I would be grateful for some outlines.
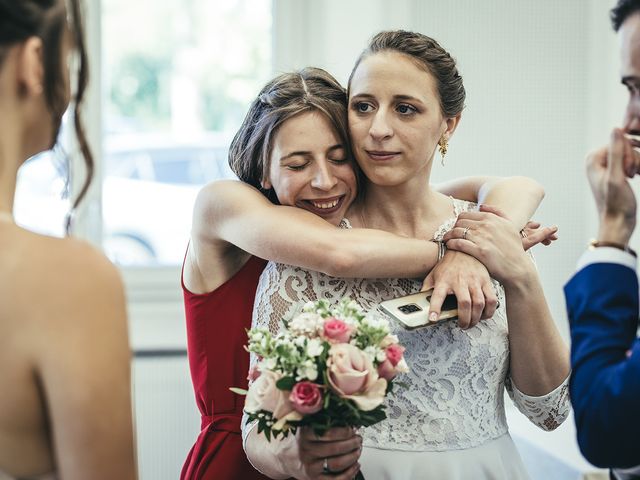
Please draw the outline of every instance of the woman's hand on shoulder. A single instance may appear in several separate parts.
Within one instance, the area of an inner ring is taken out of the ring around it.
[[[487,269],[480,261],[467,254],[453,251],[447,251],[442,259],[433,269],[426,278],[423,284],[423,290],[433,289],[430,304],[430,319],[436,320],[440,314],[443,302],[448,294],[452,294],[456,296],[458,312],[458,325],[464,329],[473,327],[482,319],[491,318],[497,306],[497,297]]]

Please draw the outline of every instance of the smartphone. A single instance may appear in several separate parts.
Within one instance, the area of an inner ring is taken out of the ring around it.
[[[380,302],[379,306],[384,312],[399,322],[405,328],[410,330],[423,327],[437,324],[445,321],[457,319],[457,301],[455,295],[451,294],[446,297],[442,305],[440,317],[436,320],[432,322],[428,318],[431,296],[434,290],[430,290],[390,299]]]

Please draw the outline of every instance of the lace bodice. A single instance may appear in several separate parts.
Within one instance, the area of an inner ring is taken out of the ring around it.
[[[365,445],[379,448],[418,451],[439,451],[468,448],[480,445],[507,432],[503,398],[505,388],[520,411],[541,428],[553,429],[565,419],[569,410],[567,381],[544,397],[530,397],[515,389],[509,378],[509,347],[504,292],[502,287],[494,281],[500,304],[493,318],[481,322],[473,328],[462,331],[455,322],[447,322],[418,330],[406,331],[395,322],[391,322],[392,331],[406,348],[405,357],[411,371],[399,378],[408,388],[398,388],[386,399],[388,420],[363,430]],[[367,311],[376,310],[381,300],[420,291],[422,281],[407,279],[341,279],[296,267],[270,262],[260,277],[253,314],[253,327],[266,326],[274,333],[281,328],[281,319],[294,317],[305,302],[322,298],[334,303],[347,296],[353,299]],[[438,229],[434,237],[439,240],[451,228],[460,212],[474,208],[475,204],[454,200],[455,215]],[[341,227],[350,228],[348,221],[343,221]]]

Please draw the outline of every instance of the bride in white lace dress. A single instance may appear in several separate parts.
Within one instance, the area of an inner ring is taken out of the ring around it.
[[[399,389],[387,402],[387,420],[362,431],[364,442],[360,462],[366,479],[524,479],[529,478],[507,430],[503,401],[505,388],[521,412],[537,425],[550,431],[565,419],[569,410],[567,387],[569,370],[568,353],[551,317],[534,267],[520,246],[512,243],[516,230],[509,222],[496,223],[491,219],[477,220],[474,214],[498,218],[490,213],[476,213],[459,221],[458,228],[449,233],[458,243],[475,238],[491,256],[476,254],[501,283],[493,282],[501,304],[493,317],[465,330],[454,321],[411,332],[393,327],[407,349],[404,354],[411,371],[401,379],[408,387]],[[349,124],[355,157],[368,179],[364,194],[349,210],[341,226],[376,228],[411,237],[440,240],[451,230],[461,212],[476,210],[475,205],[438,194],[427,185],[437,144],[446,152],[446,143],[457,127],[464,100],[464,89],[453,60],[436,42],[426,36],[405,32],[383,32],[377,35],[357,62],[349,83]],[[334,300],[350,296],[367,310],[375,310],[380,300],[421,290],[421,282],[407,279],[336,279],[317,272],[270,262],[261,276],[254,311],[254,326],[268,326],[273,332],[280,328],[280,319],[290,317],[307,301],[319,298]],[[317,477],[307,473],[295,478],[332,478],[331,465],[337,464],[340,452],[322,461],[325,472]],[[251,461],[261,463],[257,450],[270,448],[255,435],[246,450]],[[286,469],[291,461],[293,448],[282,448],[274,462],[285,465],[282,471],[291,475],[297,468]],[[442,261],[426,281],[432,284],[446,272],[447,263]],[[486,224],[502,231],[494,239]],[[440,298],[448,288],[436,282]],[[491,237],[499,250],[490,250]]]
[[[472,329],[463,330],[453,321],[414,331],[403,330],[397,323],[392,323],[392,331],[406,348],[405,358],[411,370],[399,379],[408,386],[398,389],[387,401],[388,419],[362,431],[365,447],[361,461],[366,479],[385,478],[403,479],[416,478],[500,478],[509,479],[528,478],[508,433],[503,402],[505,388],[520,411],[541,429],[552,430],[563,422],[569,411],[567,381],[563,382],[546,395],[528,396],[513,385],[509,373],[509,342],[504,289],[498,282],[494,281],[500,304],[493,318],[481,322]],[[297,267],[270,262],[261,276],[254,311],[254,326],[267,326],[275,333],[280,327],[282,318],[292,318],[305,302],[322,298],[335,302],[348,296],[368,311],[376,310],[381,300],[419,291],[422,281],[406,279],[339,279]],[[459,213],[471,209],[475,210],[475,204],[453,199],[454,215],[438,229],[433,238],[440,239],[452,228]],[[345,219],[341,226],[350,229],[350,222]]]

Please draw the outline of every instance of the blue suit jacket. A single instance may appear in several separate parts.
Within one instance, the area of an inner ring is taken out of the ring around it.
[[[630,467],[640,464],[640,345],[636,336],[638,321],[638,279],[635,271],[627,267],[611,263],[596,263],[585,267],[574,276],[565,287],[565,293],[571,329],[572,345],[571,349],[572,377],[570,383],[570,392],[575,414],[579,446],[584,456],[594,465],[602,467]]]

